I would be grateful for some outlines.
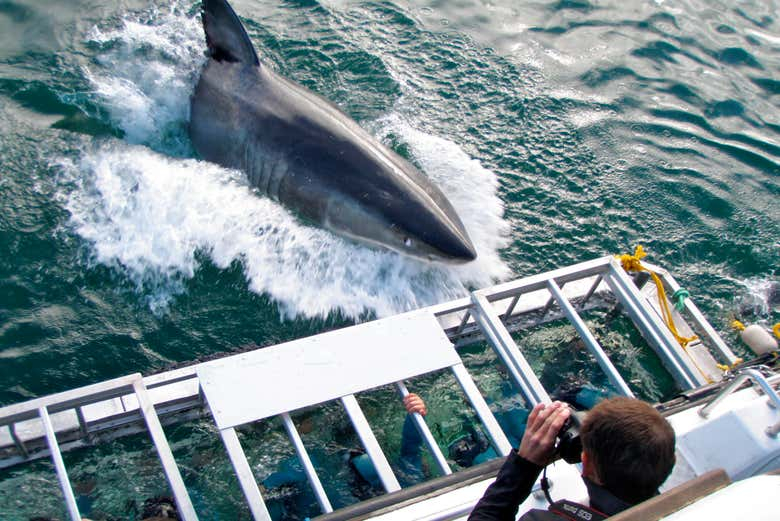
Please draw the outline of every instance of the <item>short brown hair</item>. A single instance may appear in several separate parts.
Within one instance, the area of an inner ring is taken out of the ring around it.
[[[619,397],[602,401],[589,412],[583,422],[581,433],[583,449],[587,454],[599,479],[605,488],[624,501],[635,504],[652,497],[671,472],[675,462],[675,433],[668,421],[648,403],[633,398]]]

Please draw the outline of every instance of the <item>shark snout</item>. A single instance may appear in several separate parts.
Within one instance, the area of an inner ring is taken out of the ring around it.
[[[477,257],[477,253],[471,241],[466,237],[457,244],[448,252],[453,262],[466,263],[475,260]]]
[[[404,248],[403,253],[434,261],[441,261],[451,263],[465,263],[475,260],[477,256],[476,250],[462,223],[455,213],[437,206],[427,206],[405,214],[402,219],[401,228],[407,231],[408,237],[404,239]]]
[[[434,248],[440,252],[442,258],[448,262],[461,263],[465,263],[475,260],[477,256],[476,250],[468,235],[462,227],[445,234],[440,234],[437,241],[433,244]]]

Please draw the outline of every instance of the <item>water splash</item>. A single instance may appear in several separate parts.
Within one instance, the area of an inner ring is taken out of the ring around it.
[[[349,242],[325,230],[303,225],[282,206],[251,191],[241,172],[227,170],[207,162],[169,158],[143,147],[114,142],[86,153],[79,163],[64,163],[64,168],[79,187],[68,195],[67,205],[75,231],[93,245],[94,261],[122,270],[149,299],[154,309],[163,309],[199,268],[198,253],[206,254],[219,268],[226,268],[236,261],[242,264],[251,290],[269,295],[278,301],[285,315],[324,316],[335,310],[355,319],[367,311],[382,316],[464,295],[469,285],[483,285],[506,276],[508,271],[495,249],[504,245],[506,227],[493,191],[494,176],[474,161],[464,160],[465,154],[451,142],[388,123],[387,128],[403,136],[440,184],[462,216],[479,255],[478,260],[462,267],[430,264]],[[428,155],[432,148],[439,153]]]
[[[741,318],[746,319],[756,318],[766,320],[771,320],[773,313],[780,313],[780,281],[765,278],[753,278],[742,281],[747,293],[737,297],[736,302]]]
[[[149,15],[128,15],[119,27],[109,29],[93,28],[88,37],[88,42],[102,49],[92,66],[85,69],[84,74],[94,89],[92,95],[95,101],[106,109],[113,123],[123,130],[128,141],[137,144],[144,144],[168,154],[187,155],[190,151],[185,125],[189,117],[189,98],[205,58],[205,41],[199,17],[188,13],[176,1],[169,10],[164,12],[156,11]]]

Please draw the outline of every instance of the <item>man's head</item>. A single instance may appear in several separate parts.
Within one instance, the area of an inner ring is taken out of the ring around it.
[[[640,400],[622,397],[602,401],[587,414],[581,429],[584,473],[587,477],[603,486],[618,497],[629,503],[638,503],[652,496],[669,475],[675,462],[675,434],[669,423],[650,405]]]

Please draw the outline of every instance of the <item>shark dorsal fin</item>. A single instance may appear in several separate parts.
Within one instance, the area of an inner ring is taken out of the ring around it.
[[[226,0],[202,0],[202,18],[209,54],[212,59],[219,61],[236,62],[259,65],[259,61],[252,44],[243,26],[235,12]]]

